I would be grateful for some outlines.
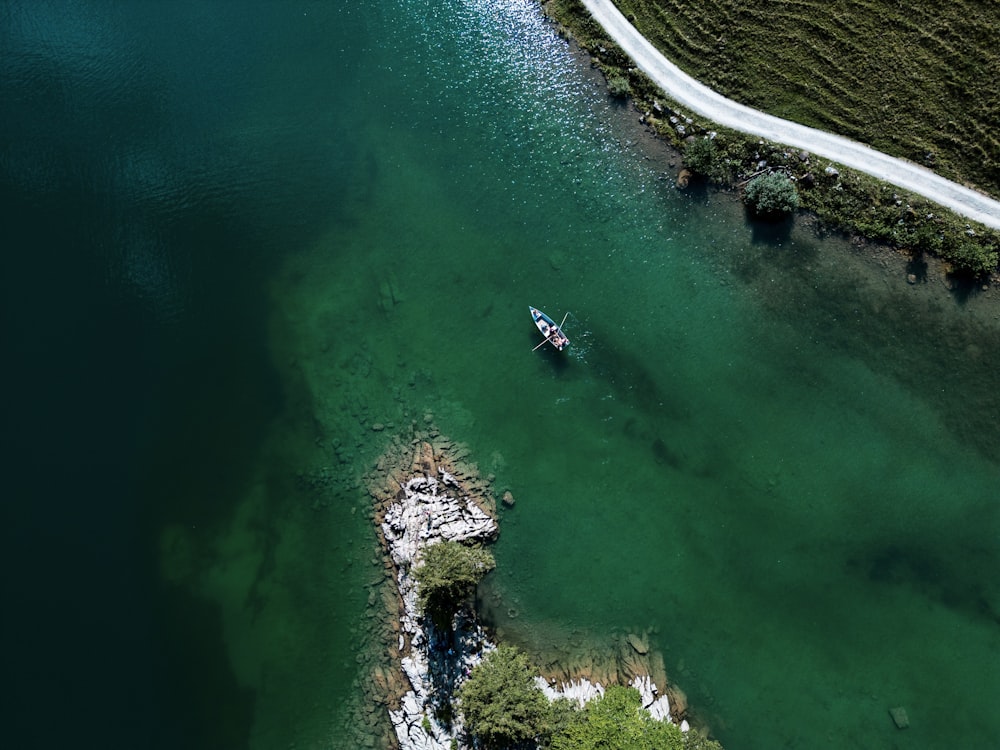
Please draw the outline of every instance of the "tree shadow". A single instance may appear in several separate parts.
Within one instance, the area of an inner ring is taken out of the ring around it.
[[[430,618],[426,618],[423,624],[424,635],[427,639],[428,677],[431,688],[431,703],[435,717],[441,724],[450,730],[455,717],[453,711],[456,687],[469,676],[467,664],[470,658],[482,654],[484,644],[482,631],[478,628],[474,614],[462,608],[454,617],[451,623],[444,627],[436,626]]]
[[[977,296],[981,293],[984,282],[982,278],[954,273],[949,273],[946,277],[948,286],[952,296],[959,305],[964,305],[971,299]]]
[[[696,174],[690,177],[686,185],[677,185],[676,189],[688,199],[692,204],[701,205],[707,205],[712,195],[709,182],[704,178]]]
[[[572,342],[562,351],[556,349],[552,344],[545,343],[534,351],[533,354],[542,358],[552,370],[558,374],[562,374],[568,369],[570,360],[568,353],[573,345]],[[532,346],[537,346],[540,342],[537,335],[531,336]]]
[[[795,224],[794,213],[772,218],[758,216],[747,209],[747,221],[751,230],[751,241],[755,244],[762,244],[779,245],[789,240]]]
[[[914,253],[911,257],[906,266],[907,275],[913,277],[915,281],[922,283],[927,282],[928,268],[928,264],[923,253]]]

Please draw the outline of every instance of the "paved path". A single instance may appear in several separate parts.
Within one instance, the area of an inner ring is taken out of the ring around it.
[[[675,101],[700,115],[726,127],[760,136],[768,140],[808,151],[925,197],[959,214],[1000,230],[1000,201],[950,181],[916,164],[887,155],[854,141],[772,116],[725,98],[687,75],[669,61],[630,24],[610,0],[581,0],[594,18],[643,71]]]

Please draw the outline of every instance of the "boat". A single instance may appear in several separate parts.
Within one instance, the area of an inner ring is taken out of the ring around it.
[[[545,338],[545,340],[538,344],[533,351],[548,343],[552,344],[558,351],[562,351],[570,342],[562,330],[562,323],[557,325],[550,317],[535,307],[529,306],[532,318],[538,329]],[[563,319],[563,324],[568,316],[568,312]]]

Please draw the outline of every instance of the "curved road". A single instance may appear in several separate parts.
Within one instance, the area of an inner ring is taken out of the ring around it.
[[[852,140],[775,117],[725,98],[687,75],[669,61],[630,24],[610,0],[582,0],[583,4],[609,35],[664,92],[677,102],[698,114],[728,128],[760,136],[774,142],[805,150],[925,197],[961,215],[1000,230],[1000,201],[951,181],[913,163],[889,156]]]

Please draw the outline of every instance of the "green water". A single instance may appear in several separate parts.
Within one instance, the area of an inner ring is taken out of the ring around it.
[[[988,747],[1000,731],[998,552],[996,382],[999,308],[993,293],[949,294],[935,273],[909,287],[903,260],[864,252],[799,225],[771,231],[749,226],[732,196],[675,189],[676,157],[642,138],[635,111],[609,100],[584,59],[573,56],[528,0],[388,0],[371,4],[303,3],[248,36],[246,57],[259,63],[255,84],[271,98],[218,114],[237,152],[253,154],[258,129],[277,128],[281,147],[268,140],[267,154],[296,154],[296,142],[316,148],[298,179],[259,176],[241,209],[249,219],[302,198],[310,207],[284,244],[264,227],[267,262],[256,276],[253,345],[268,384],[242,394],[239,376],[219,382],[195,411],[227,392],[225,412],[169,439],[223,442],[240,455],[216,455],[227,481],[213,485],[209,468],[182,482],[184,466],[164,460],[146,482],[164,496],[156,514],[157,564],[192,705],[200,707],[200,746],[353,747],[359,683],[369,659],[365,613],[378,564],[361,478],[393,436],[428,414],[518,501],[502,518],[497,570],[485,584],[494,624],[541,662],[629,630],[651,630],[672,678],[686,691],[697,715],[729,748]],[[526,309],[530,303],[561,319],[574,345],[562,355],[540,349]],[[905,706],[913,726],[899,733],[887,715],[892,706]],[[189,22],[210,40],[226,37],[207,15]],[[242,408],[255,415],[253,438],[241,443]],[[311,54],[292,55],[300,35]]]

